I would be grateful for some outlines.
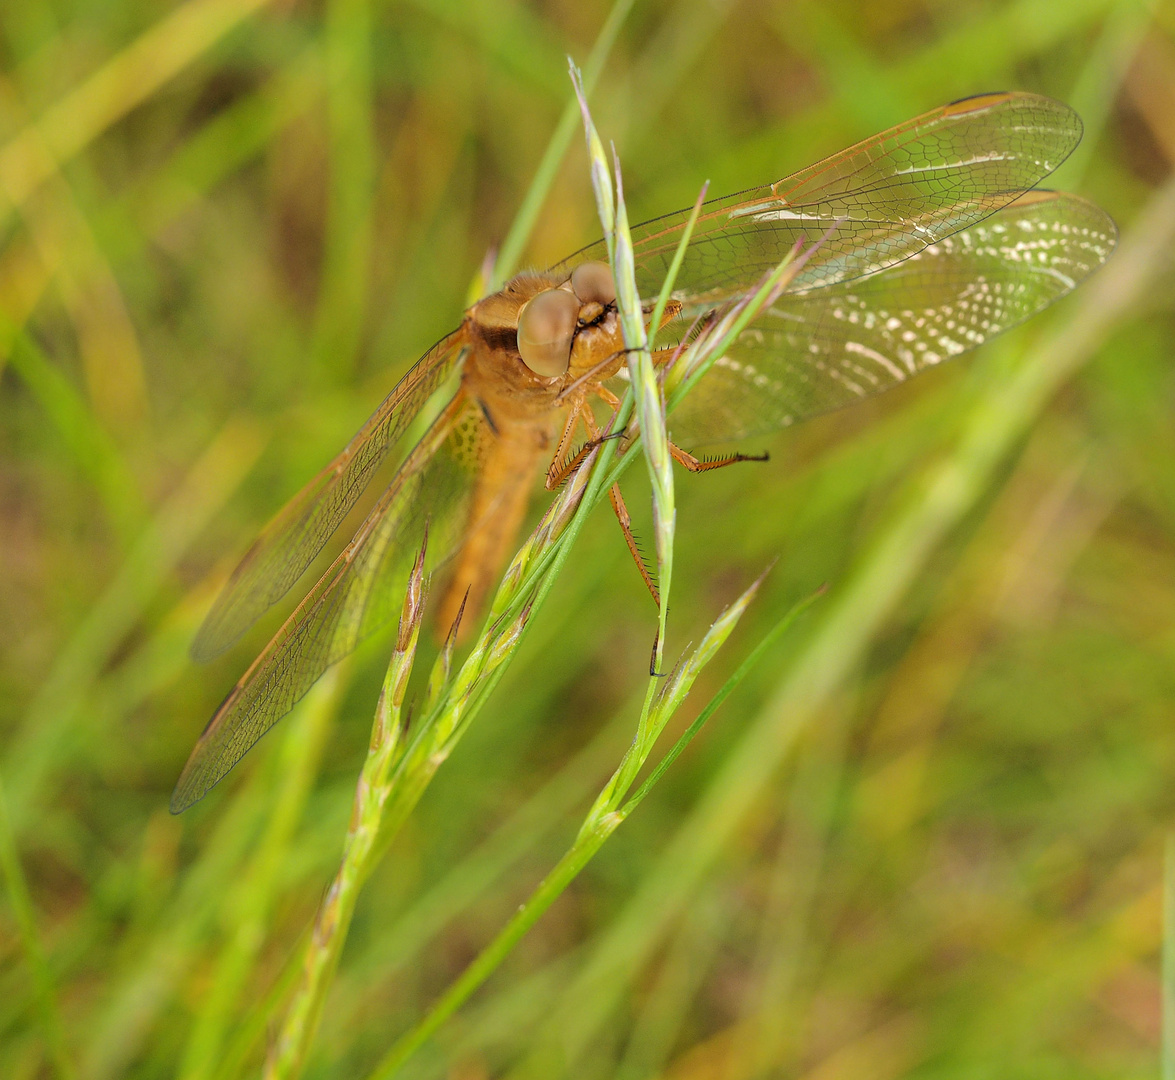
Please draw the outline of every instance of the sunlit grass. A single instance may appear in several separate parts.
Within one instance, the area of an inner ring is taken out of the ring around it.
[[[827,581],[828,596],[754,668],[632,815],[469,998],[433,1030],[431,1012],[559,862],[627,746],[643,700],[656,615],[605,507],[589,517],[513,661],[358,897],[306,1076],[366,1076],[424,1022],[430,1033],[400,1075],[450,1077],[859,1076],[1135,1076],[1159,1072],[1163,853],[1171,812],[1175,487],[1168,267],[1175,76],[1167,8],[1105,0],[957,5],[772,4],[399,5],[332,0],[322,8],[194,1],[165,10],[143,5],[9,5],[1,22],[0,171],[6,224],[0,256],[0,665],[8,835],[0,919],[0,1077],[255,1076],[300,977],[303,940],[338,862],[392,635],[370,643],[302,704],[204,804],[177,821],[165,813],[170,788],[197,732],[259,642],[206,669],[191,666],[185,649],[223,574],[270,513],[330,456],[418,353],[454,324],[485,251],[502,244],[499,271],[551,262],[599,235],[564,60],[618,34],[590,99],[599,130],[617,142],[631,220],[689,205],[706,178],[717,195],[779,176],[918,110],[976,91],[1019,85],[1071,101],[1087,122],[1082,154],[1057,183],[1103,203],[1123,227],[1122,249],[1092,283],[1029,328],[879,401],[765,441],[772,463],[676,480],[668,664],[777,556],[777,567],[664,736],[667,748],[793,602]],[[650,539],[652,492],[642,466],[623,475],[639,530]],[[410,698],[423,703],[435,646],[424,641]],[[521,203],[535,230],[509,228]]]

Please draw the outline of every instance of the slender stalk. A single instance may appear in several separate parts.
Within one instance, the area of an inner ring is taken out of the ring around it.
[[[9,905],[18,927],[22,950],[34,984],[37,1013],[48,1056],[58,1077],[68,1080],[77,1074],[66,1047],[63,1026],[53,980],[40,942],[33,905],[17,849],[9,817],[3,783],[0,779],[0,870],[3,874]]]
[[[1164,851],[1162,950],[1161,964],[1162,1000],[1161,1034],[1161,1080],[1175,1080],[1175,834],[1168,834]]]
[[[574,134],[577,118],[577,102],[575,96],[566,104],[517,214],[501,246],[489,284],[490,291],[499,289],[514,272]],[[615,0],[584,67],[583,85],[588,95],[593,91],[621,27],[634,4],[634,0]]]
[[[635,283],[635,263],[619,161],[614,159],[617,208],[616,215],[614,265],[621,319],[628,356],[628,371],[635,395],[635,411],[643,435],[642,446],[652,489],[653,523],[659,583],[658,628],[650,674],[662,670],[667,628],[666,624],[672,580],[676,511],[673,464],[669,448],[665,403],[660,382],[654,368],[639,295]],[[679,243],[678,252],[684,251]]]
[[[592,119],[578,71],[571,65],[571,75],[580,104],[591,167],[591,177],[615,279],[618,311],[627,353],[628,370],[640,429],[644,434],[642,445],[651,483],[659,592],[658,629],[650,673],[661,669],[666,632],[666,620],[671,583],[676,512],[672,465],[665,422],[665,404],[652,362],[641,300],[635,282],[635,263],[619,162],[613,150],[613,168],[611,177],[601,141]],[[679,245],[677,255],[685,250]]]
[[[398,1040],[370,1076],[369,1080],[389,1080],[407,1061],[484,982],[509,954],[526,933],[583,869],[623,819],[617,814],[606,820],[592,833],[578,840],[503,929],[466,969],[418,1024]]]
[[[766,651],[813,600],[813,596],[794,606],[769,632],[670,749],[649,778],[633,796],[625,801],[630,784],[622,778],[635,776],[662,730],[684,701],[696,679],[738,623],[763,582],[761,575],[738,599],[719,615],[697,648],[676,669],[655,695],[651,711],[646,707],[651,737],[637,754],[636,769],[627,768],[632,749],[598,795],[571,847],[505,926],[445,992],[420,1022],[397,1040],[368,1079],[389,1080],[498,967],[528,931],[580,873],[620,825],[637,808],[666,770]]]
[[[623,810],[627,815],[643,799],[701,730],[715,712],[769,650],[807,608],[826,592],[823,587],[815,593],[792,606],[746,657],[734,673],[719,690],[651,772]]]
[[[358,895],[371,870],[384,807],[392,791],[391,776],[401,741],[403,700],[414,660],[427,590],[424,575],[427,534],[410,575],[396,640],[376,710],[369,748],[357,786],[341,866],[321,906],[305,954],[302,979],[288,1007],[282,1029],[272,1047],[263,1074],[272,1080],[299,1075],[318,1025],[324,1000],[346,938]]]

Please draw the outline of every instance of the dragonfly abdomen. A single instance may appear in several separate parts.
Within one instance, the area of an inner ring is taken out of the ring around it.
[[[485,460],[477,477],[470,507],[468,523],[451,578],[439,609],[436,626],[440,634],[447,633],[465,600],[466,605],[464,633],[468,632],[512,549],[525,514],[536,475],[550,451],[550,432],[545,424],[508,422],[499,419],[494,432],[486,440]]]

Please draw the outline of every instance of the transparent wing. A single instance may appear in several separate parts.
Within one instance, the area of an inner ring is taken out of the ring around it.
[[[206,617],[191,647],[192,656],[200,661],[214,658],[235,643],[266,610],[280,600],[308,567],[362,495],[372,477],[413,418],[459,362],[465,342],[463,329],[442,339],[410,369],[339,455],[277,514],[241,560]]]
[[[1035,190],[977,224],[927,248],[884,273],[784,296],[745,332],[668,419],[673,439],[686,446],[738,439],[767,432],[878,393],[933,365],[966,351],[1034,315],[1071,290],[1107,260],[1116,242],[1116,228],[1106,213],[1088,201],[1063,193]]]
[[[1001,93],[966,99],[934,110],[862,142],[778,182],[705,203],[677,280],[674,296],[684,304],[688,319],[748,290],[802,238],[812,243],[835,224],[835,231],[812,256],[794,282],[800,290],[860,277],[894,264],[989,215],[1041,181],[1070,154],[1081,138],[1081,120],[1066,105],[1035,94]],[[645,298],[657,296],[690,211],[686,209],[632,228],[638,291]],[[602,240],[553,268],[558,273],[589,259],[608,259]]]
[[[279,719],[287,713],[328,667],[353,650],[359,641],[394,618],[401,608],[407,577],[427,523],[429,531],[429,565],[437,565],[458,545],[466,523],[468,497],[477,475],[488,432],[482,413],[459,392],[407,458],[350,543],[325,573],[216,711],[188,760],[172,796],[171,811],[177,814],[203,797]]]

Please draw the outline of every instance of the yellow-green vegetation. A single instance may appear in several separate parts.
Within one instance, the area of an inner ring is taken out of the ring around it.
[[[1175,7],[1125,1],[564,3],[188,0],[175,6],[9,2],[0,7],[0,877],[0,1076],[17,1080],[257,1076],[669,1080],[1153,1077],[1175,1028],[1175,993],[1163,994],[1163,884],[1175,759],[1175,381],[1170,304],[1175,212]],[[201,727],[284,611],[209,666],[192,664],[187,647],[224,576],[266,519],[334,454],[418,354],[456,324],[469,297],[517,266],[549,264],[597,237],[611,153],[588,160],[566,56],[581,64],[595,123],[624,166],[620,224],[692,204],[705,180],[716,196],[778,177],[921,110],[977,91],[1023,87],[1070,102],[1086,122],[1085,142],[1050,182],[1108,208],[1123,231],[1119,251],[1086,287],[1025,327],[888,395],[746,446],[772,459],[697,477],[665,474],[662,443],[628,456],[624,493],[671,594],[658,644],[663,679],[647,676],[658,617],[606,505],[620,447],[611,441],[554,501],[536,492],[531,536],[497,600],[498,630],[450,655],[427,626],[428,584],[416,580],[400,620],[334,669],[207,799],[178,818],[166,810],[171,788]]]

